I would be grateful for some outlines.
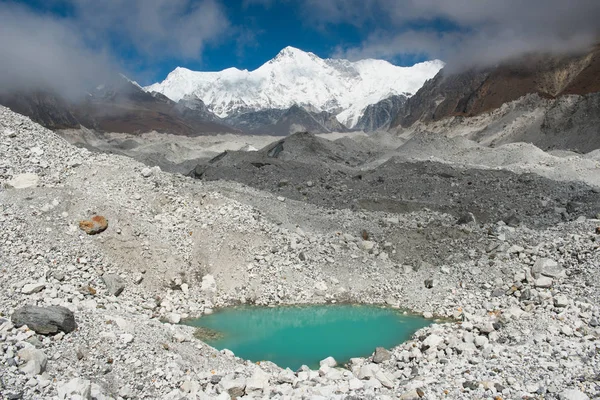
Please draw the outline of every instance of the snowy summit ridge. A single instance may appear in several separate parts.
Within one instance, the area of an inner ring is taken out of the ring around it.
[[[297,104],[313,111],[325,111],[335,114],[339,121],[350,127],[354,126],[366,107],[392,95],[412,95],[429,79],[433,77],[445,64],[439,60],[422,62],[410,67],[400,67],[383,60],[367,59],[354,62],[342,59],[322,59],[314,54],[292,47],[286,47],[278,53],[276,57],[252,71],[229,68],[219,72],[199,72],[180,67],[172,71],[164,81],[145,87],[147,91],[155,91],[163,94],[175,101],[179,101],[186,96],[194,95],[203,101],[212,112],[221,117],[226,117],[238,113],[271,109],[285,109]]]

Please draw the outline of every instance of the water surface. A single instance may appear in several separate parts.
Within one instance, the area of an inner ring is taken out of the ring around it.
[[[389,349],[409,339],[415,331],[433,322],[414,315],[405,315],[399,310],[374,306],[340,305],[320,305],[313,306],[268,308],[248,306],[223,309],[211,315],[185,322],[190,325],[216,331],[220,334],[202,340],[218,349],[228,349],[234,352],[236,356],[255,361],[269,360],[284,368],[288,367],[294,370],[304,364],[313,368],[318,366],[319,361],[331,355],[340,363],[345,362],[353,357],[368,357],[378,345]]]

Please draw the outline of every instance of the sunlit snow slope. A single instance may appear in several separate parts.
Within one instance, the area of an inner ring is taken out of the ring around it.
[[[432,78],[445,64],[439,60],[428,61],[409,67],[401,67],[395,66],[386,61],[370,59],[353,62],[341,59],[322,59],[314,54],[291,47],[286,47],[277,56],[254,71],[242,70],[231,68],[218,72],[198,72],[179,67],[172,71],[163,82],[147,86],[146,90],[159,92],[177,102],[186,95],[194,95],[201,99],[211,111],[221,117],[226,117],[235,113],[276,108],[285,109],[297,104],[314,111],[326,111],[337,115],[338,120],[349,127],[353,127],[361,115],[364,108],[394,94],[412,95],[421,87],[426,80]]]

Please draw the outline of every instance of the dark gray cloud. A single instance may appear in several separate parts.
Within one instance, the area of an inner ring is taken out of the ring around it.
[[[359,26],[368,22],[384,27],[373,32],[357,46],[338,48],[335,55],[351,58],[380,57],[390,58],[401,54],[424,54],[430,57],[442,58],[453,66],[460,66],[494,62],[529,51],[554,51],[577,50],[593,43],[599,39],[600,29],[600,1],[594,0],[444,0],[304,0],[309,17],[318,25],[349,23]],[[440,33],[426,23],[438,19],[449,21],[458,28]]]

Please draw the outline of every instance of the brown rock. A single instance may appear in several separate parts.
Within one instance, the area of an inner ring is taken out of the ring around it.
[[[600,236],[600,226],[596,227],[596,231],[595,229],[596,234],[599,234]]]
[[[94,235],[102,232],[108,228],[108,222],[105,217],[97,215],[88,220],[83,220],[79,222],[79,226],[81,230],[85,231],[88,235]]]

